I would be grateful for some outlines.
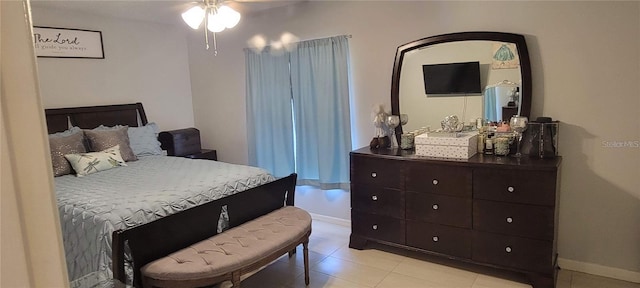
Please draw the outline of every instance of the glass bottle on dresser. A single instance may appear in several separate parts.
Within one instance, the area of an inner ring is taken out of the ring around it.
[[[486,139],[485,141],[484,154],[487,155],[493,155],[494,153],[494,146],[493,139],[491,134],[488,134]]]

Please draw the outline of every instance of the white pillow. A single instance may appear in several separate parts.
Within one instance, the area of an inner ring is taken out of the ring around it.
[[[72,167],[76,172],[78,177],[80,177],[94,173],[122,166],[127,166],[120,153],[120,148],[118,144],[116,146],[97,152],[74,154],[68,154],[64,156],[68,160]]]

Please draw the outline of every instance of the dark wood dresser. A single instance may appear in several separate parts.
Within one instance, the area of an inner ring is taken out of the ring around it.
[[[535,288],[555,287],[557,260],[556,248],[558,215],[557,211],[558,195],[557,190],[561,158],[543,159],[504,157],[477,155],[467,160],[446,160],[416,156],[413,152],[397,149],[382,149],[373,151],[367,147],[351,152],[351,214],[352,232],[350,240],[350,248],[364,249],[369,241],[421,252],[470,267],[485,268],[522,275],[522,280],[531,283]]]

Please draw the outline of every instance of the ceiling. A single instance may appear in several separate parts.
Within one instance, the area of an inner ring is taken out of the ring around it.
[[[169,24],[177,24],[182,22],[180,14],[195,4],[203,2],[199,0],[31,0],[31,9],[46,8],[61,9],[112,17]],[[227,0],[223,2],[239,12],[244,17],[246,17],[264,10],[304,2],[309,0]]]

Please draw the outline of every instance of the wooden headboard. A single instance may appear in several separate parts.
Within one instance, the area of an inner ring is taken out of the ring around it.
[[[49,134],[65,131],[71,127],[76,126],[85,129],[92,129],[102,125],[108,126],[125,125],[132,127],[138,127],[140,122],[143,125],[148,124],[142,103],[133,103],[131,104],[125,104],[79,107],[63,108],[45,109],[46,120]]]

